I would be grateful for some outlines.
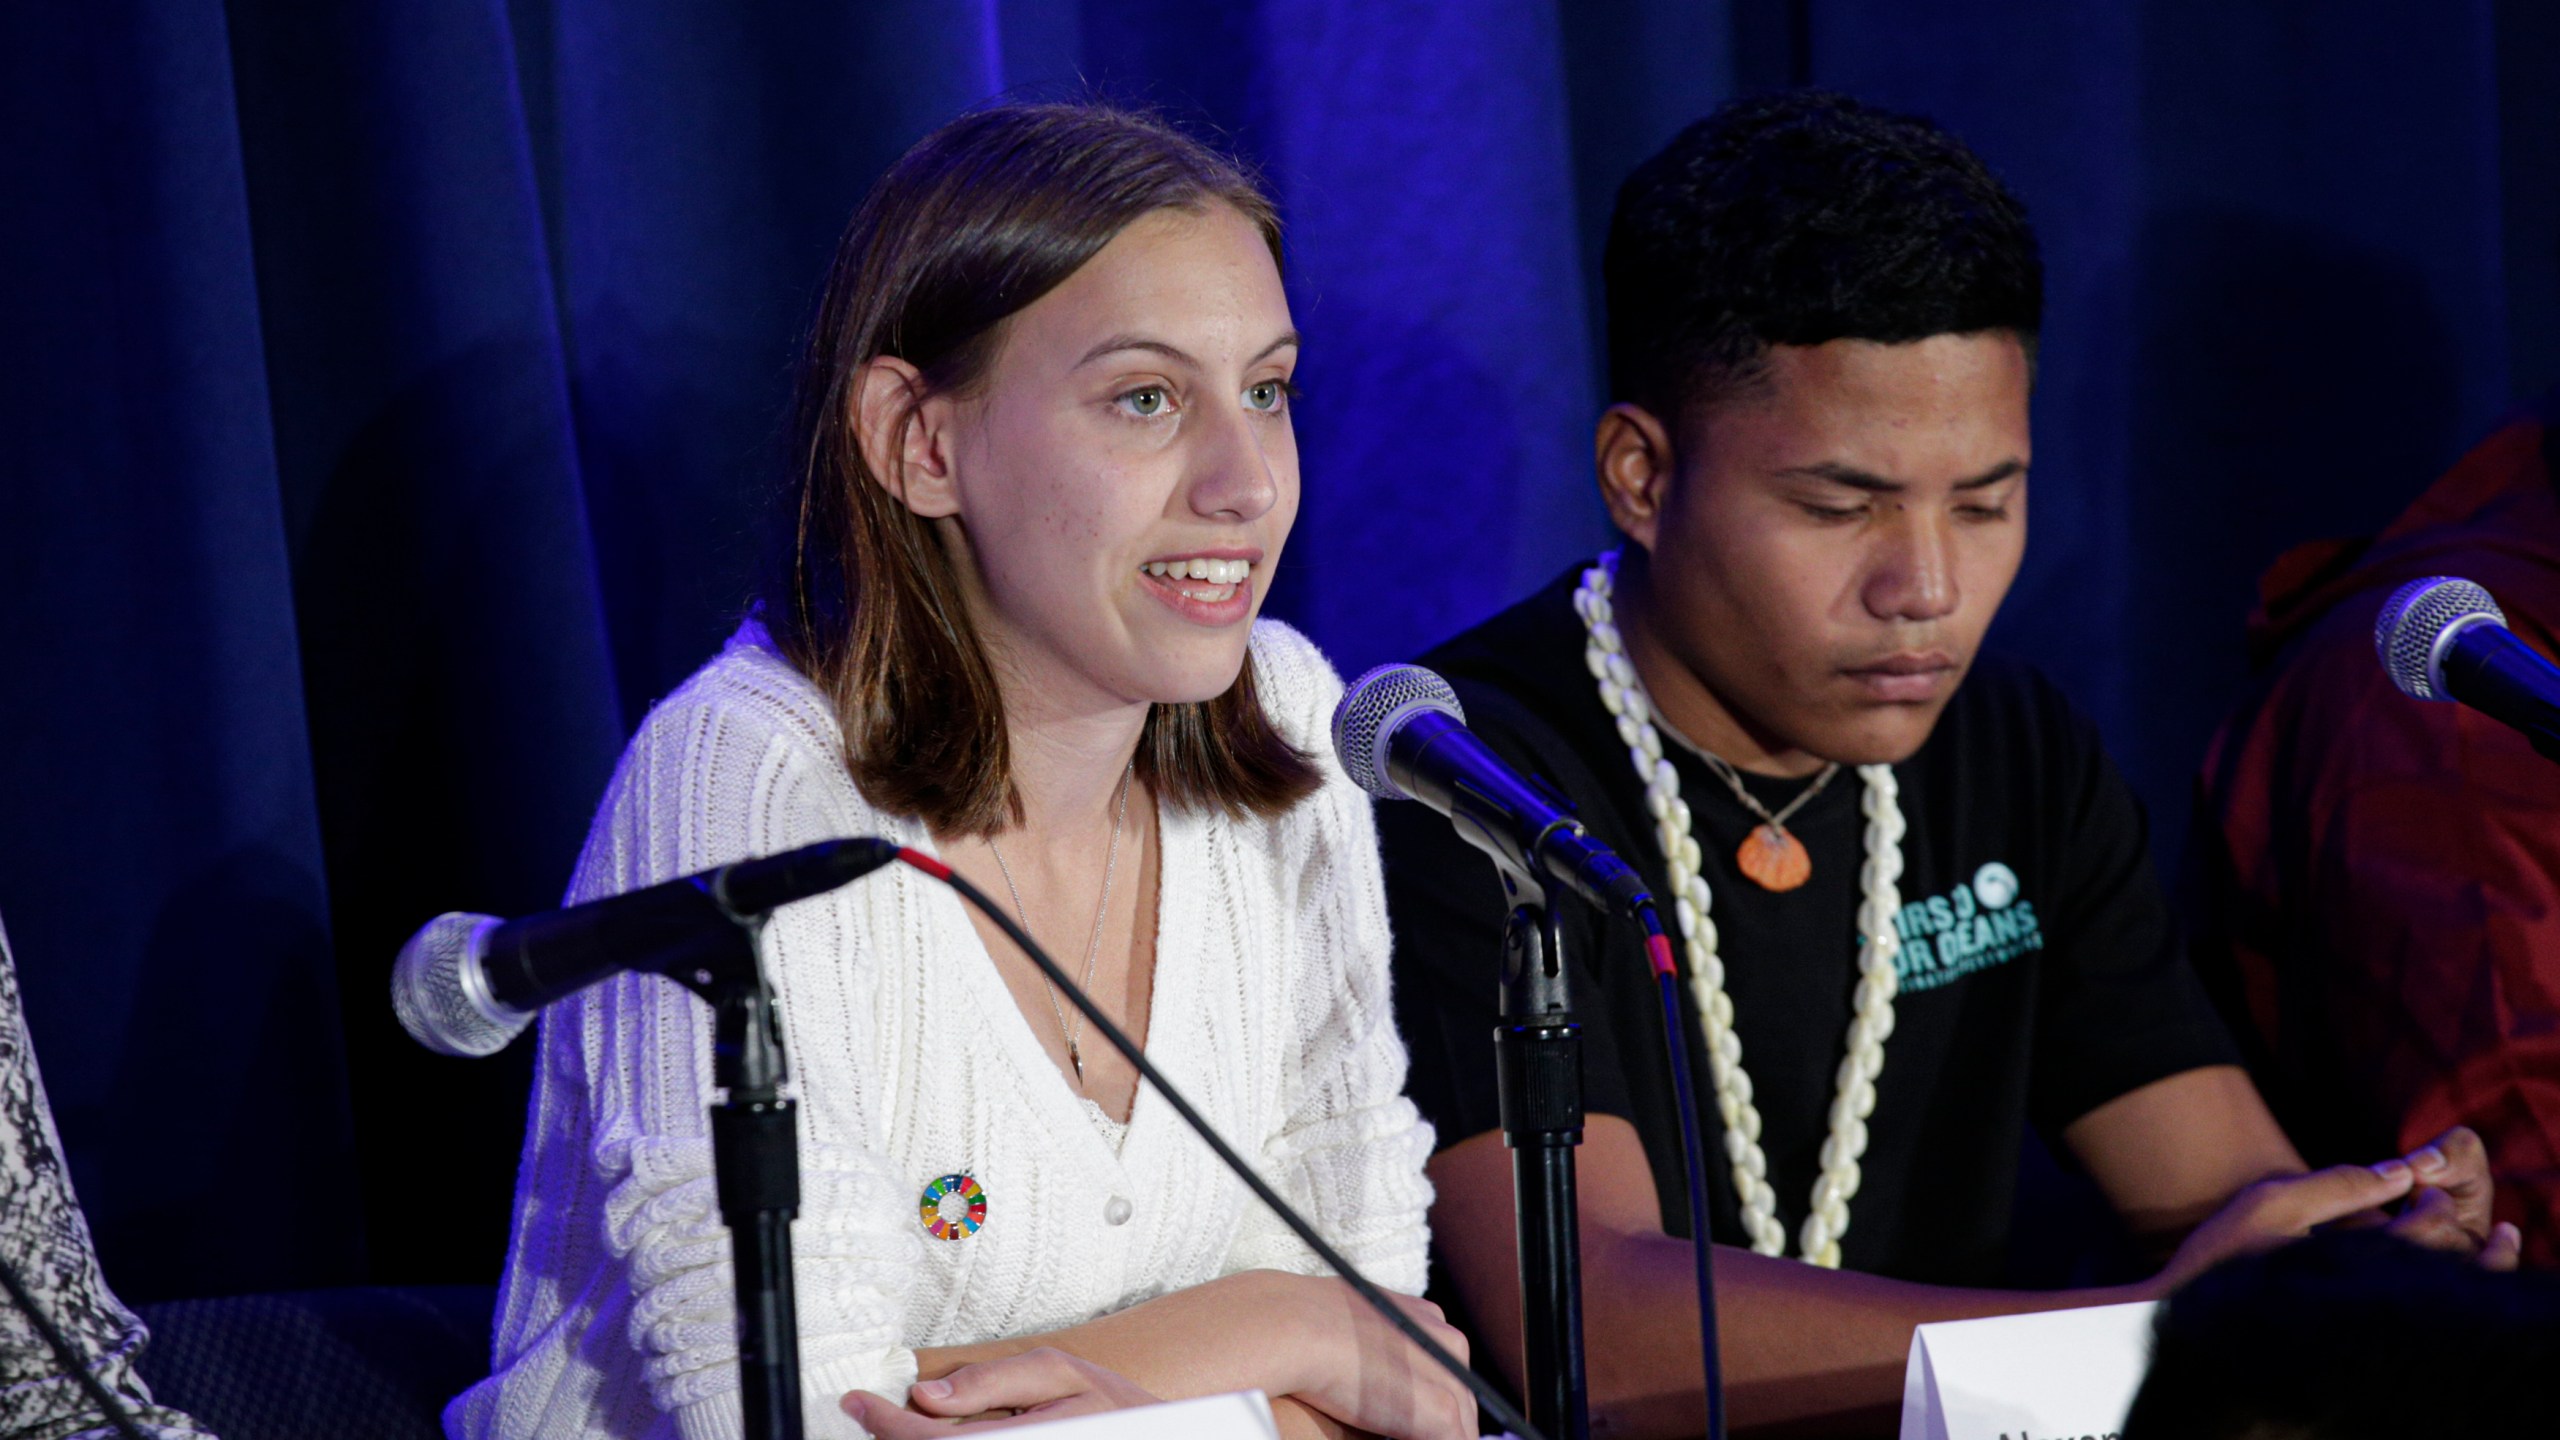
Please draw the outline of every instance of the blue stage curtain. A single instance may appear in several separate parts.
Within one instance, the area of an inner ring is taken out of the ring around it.
[[[2171,836],[2198,749],[2233,682],[2254,572],[2291,540],[2373,526],[2521,392],[2560,377],[2549,93],[2560,35],[2528,5],[1977,0],[1507,0],[1437,5],[1318,0],[878,0],[858,5],[510,0],[321,7],[173,0],[0,8],[0,375],[0,895],[66,1138],[112,1280],[139,1298],[370,1279],[486,1279],[499,1265],[527,1063],[429,1058],[391,1026],[383,986],[397,942],[440,909],[523,912],[555,901],[621,741],[646,708],[716,647],[745,604],[779,465],[791,366],[832,242],[874,174],[931,126],[992,95],[1097,93],[1159,107],[1260,164],[1283,202],[1304,358],[1307,505],[1272,602],[1351,669],[1409,654],[1521,594],[1606,539],[1588,476],[1589,424],[1602,398],[1597,246],[1619,178],[1684,123],[1736,92],[1812,82],[1942,118],[2023,192],[2044,233],[2053,292],[2039,388],[2035,542],[2000,634],[2058,674],[2100,721]]]
[[[112,1281],[144,1290],[323,1283],[362,1264],[355,1158],[289,535],[231,60],[219,4],[0,9],[0,276],[0,720],[0,906],[20,961],[26,1006],[73,1173]]]

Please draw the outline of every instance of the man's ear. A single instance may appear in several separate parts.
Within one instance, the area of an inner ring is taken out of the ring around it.
[[[1669,428],[1648,409],[1627,402],[1612,405],[1599,420],[1595,440],[1595,463],[1602,499],[1618,529],[1649,552],[1654,548],[1666,492],[1676,468],[1676,456]]]
[[[947,398],[929,396],[917,367],[898,357],[882,355],[866,363],[856,375],[848,405],[865,467],[881,486],[919,516],[936,519],[958,512],[957,490],[950,461],[952,405]]]

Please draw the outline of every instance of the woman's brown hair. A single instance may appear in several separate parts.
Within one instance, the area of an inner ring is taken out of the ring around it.
[[[1153,117],[1090,103],[993,106],[961,117],[918,142],[872,189],[839,244],[802,374],[793,523],[782,566],[760,609],[780,651],[827,693],[845,733],[848,770],[867,798],[888,810],[919,816],[939,834],[992,834],[1018,815],[999,682],[967,612],[951,553],[865,464],[850,408],[863,367],[885,354],[914,365],[928,394],[967,395],[985,382],[1011,317],[1064,281],[1135,220],[1155,210],[1229,204],[1253,223],[1279,260],[1279,222],[1271,202],[1240,167]],[[1316,790],[1319,772],[1274,728],[1259,699],[1250,654],[1234,685],[1211,701],[1153,705],[1136,751],[1137,774],[1162,798],[1180,807],[1275,815]]]

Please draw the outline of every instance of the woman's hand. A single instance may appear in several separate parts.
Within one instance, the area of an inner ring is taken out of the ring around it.
[[[1115,1372],[1058,1349],[1045,1346],[1002,1358],[962,1366],[939,1379],[920,1381],[909,1390],[909,1410],[871,1392],[856,1391],[843,1396],[841,1406],[878,1440],[924,1440],[1157,1403],[1158,1398]]]
[[[1043,1337],[917,1351],[923,1371],[956,1381],[976,1369],[1007,1382],[1001,1393],[1110,1409],[1115,1381],[1133,1395],[1119,1404],[1257,1389],[1351,1428],[1393,1440],[1475,1440],[1475,1403],[1465,1385],[1435,1364],[1342,1281],[1271,1270],[1253,1270],[1227,1275]],[[874,1432],[898,1440],[944,1428],[952,1418],[983,1415],[985,1404],[1011,1405],[974,1390],[956,1399],[933,1397],[920,1386],[910,1393],[910,1412],[884,1413]],[[1428,1301],[1389,1293],[1389,1297],[1422,1331],[1464,1363],[1469,1351],[1464,1339]],[[1074,1352],[1044,1366],[1014,1373],[1008,1365],[1032,1358],[1032,1343]],[[844,1402],[862,1421],[885,1402],[855,1394]]]
[[[1297,1358],[1293,1381],[1284,1392],[1351,1428],[1396,1440],[1475,1440],[1478,1412],[1472,1394],[1396,1329],[1345,1283],[1337,1279],[1274,1275],[1273,1280],[1288,1287],[1288,1336]],[[1466,1339],[1430,1301],[1389,1292],[1387,1297],[1435,1341],[1464,1364],[1470,1355]]]

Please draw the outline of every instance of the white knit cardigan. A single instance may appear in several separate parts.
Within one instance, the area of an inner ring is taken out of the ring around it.
[[[1321,1263],[1218,1164],[1157,1093],[1143,1087],[1118,1154],[1104,1141],[1007,990],[954,894],[902,866],[778,913],[765,936],[799,1107],[803,1205],[793,1229],[807,1429],[812,1438],[862,1435],[836,1402],[857,1387],[900,1398],[915,1378],[915,1350],[1054,1330],[1247,1268],[1322,1273]],[[1368,801],[1333,761],[1325,727],[1343,684],[1310,641],[1264,620],[1250,642],[1261,695],[1279,730],[1323,767],[1323,790],[1274,821],[1162,809],[1157,958],[1147,1051],[1213,1124],[1351,1260],[1384,1286],[1419,1294],[1426,1276],[1429,1128],[1401,1093],[1407,1059],[1391,1019],[1383,889]],[[626,975],[546,1011],[489,1376],[447,1407],[450,1437],[735,1437],[741,1435],[728,1235],[717,1215],[705,1107],[713,1098],[709,1009],[671,981]],[[851,782],[829,704],[751,625],[647,717],[612,779],[569,891],[576,902],[829,837],[880,834],[929,848],[925,826],[871,806]],[[918,1211],[925,1185],[953,1171],[975,1176],[988,1198],[984,1227],[962,1241],[931,1240]]]

